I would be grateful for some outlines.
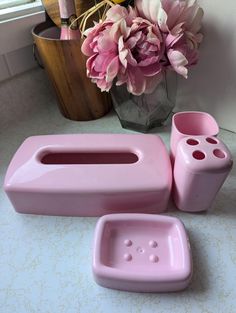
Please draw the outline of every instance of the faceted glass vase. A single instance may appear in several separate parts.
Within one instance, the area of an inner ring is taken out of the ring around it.
[[[167,71],[164,75],[163,79],[152,94],[143,94],[139,96],[136,96],[128,92],[125,85],[119,86],[112,86],[111,92],[113,103],[114,108],[119,118],[122,127],[142,132],[146,132],[150,129],[158,126],[162,126],[172,111],[175,104],[176,95],[177,89],[177,75],[175,72]]]

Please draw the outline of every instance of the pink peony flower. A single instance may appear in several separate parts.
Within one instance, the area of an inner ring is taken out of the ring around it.
[[[118,5],[111,7],[107,13],[107,17],[105,21],[97,24],[91,29],[87,30],[87,36],[82,46],[82,52],[89,57],[87,64],[87,74],[97,85],[103,91],[109,91],[115,79],[117,85],[127,84],[127,88],[129,92],[135,95],[139,95],[152,92],[160,81],[162,76],[162,59],[164,54],[165,44],[158,27],[152,23],[145,19],[138,17],[135,9],[129,8],[127,9]]]
[[[162,77],[162,67],[161,60],[164,54],[164,49],[165,47],[159,29],[154,25],[148,21],[138,17],[133,20],[133,21],[128,38],[125,39],[123,36],[120,36],[118,44],[119,44],[119,51],[120,61],[122,65],[118,76],[117,85],[127,84],[128,91],[135,95],[139,95],[143,93],[151,93],[159,83]]]
[[[149,20],[154,23],[157,23],[163,32],[171,32],[175,33],[182,28],[194,34],[198,33],[201,27],[201,22],[203,15],[203,10],[197,4],[196,0],[136,0],[135,4],[138,9],[140,16]]]
[[[171,67],[179,74],[186,78],[187,78],[188,74],[188,68],[193,65],[197,64],[198,59],[199,55],[198,49],[194,47],[193,46],[184,33],[182,33],[178,36],[173,36],[169,34],[166,38],[166,53],[169,64],[169,67]]]
[[[203,11],[197,4],[195,0],[136,0],[136,4],[139,14],[143,17],[158,25],[161,31],[165,34],[167,66],[171,67],[179,74],[187,78],[188,71],[188,67],[198,62],[198,47],[202,39],[202,34],[199,32],[203,15]]]
[[[113,83],[113,79],[117,76],[119,68],[119,59],[117,51],[117,43],[113,39],[111,35],[112,22],[97,23],[93,28],[87,30],[88,36],[84,41],[81,48],[83,53],[89,57],[86,64],[87,70],[87,76],[91,78],[92,82],[96,83],[99,88],[103,91],[109,91]]]

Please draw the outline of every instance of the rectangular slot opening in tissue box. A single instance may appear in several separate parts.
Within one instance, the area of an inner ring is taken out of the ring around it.
[[[70,164],[126,164],[132,164],[138,162],[138,157],[136,154],[129,152],[119,152],[121,153],[115,152],[56,152],[58,153],[49,152],[41,157],[40,160],[42,164],[65,164],[63,165]]]

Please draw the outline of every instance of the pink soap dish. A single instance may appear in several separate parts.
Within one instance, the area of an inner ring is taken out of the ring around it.
[[[96,226],[94,242],[93,267],[93,272],[95,280],[99,285],[109,288],[139,292],[165,292],[182,290],[187,287],[190,281],[192,272],[191,252],[189,243],[184,226],[179,219],[172,217],[159,215],[155,216],[147,214],[110,214],[100,218]]]

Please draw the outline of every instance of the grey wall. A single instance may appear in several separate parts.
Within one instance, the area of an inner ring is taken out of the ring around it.
[[[186,110],[204,110],[214,115],[221,127],[236,132],[236,30],[236,4],[235,0],[229,0],[225,1],[219,0],[199,0],[199,4],[203,7],[205,14],[203,23],[204,27],[203,31],[205,36],[201,48],[200,63],[190,71],[189,79],[187,80],[180,78],[179,83],[177,102],[177,109]]]

